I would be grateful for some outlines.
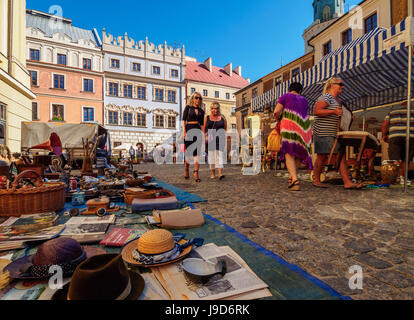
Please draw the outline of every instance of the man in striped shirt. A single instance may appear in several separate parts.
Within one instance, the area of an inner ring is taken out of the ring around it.
[[[317,156],[314,166],[314,179],[313,186],[320,188],[327,188],[327,186],[321,183],[320,178],[323,168],[334,145],[339,129],[339,120],[343,113],[342,104],[338,97],[342,92],[345,85],[341,79],[335,77],[328,80],[324,89],[323,94],[316,104],[315,106],[314,113],[315,118],[313,127],[315,152]],[[339,171],[343,180],[345,189],[361,189],[363,185],[354,184],[350,178],[350,174],[344,156],[341,161],[341,162]],[[338,153],[340,148],[339,143],[333,153]]]
[[[390,160],[400,161],[400,183],[404,185],[405,181],[406,138],[407,134],[407,102],[404,102],[399,109],[391,111],[386,117],[383,123],[382,130],[384,141],[389,143],[389,149],[388,151]],[[414,156],[414,110],[411,110],[410,125],[410,138],[409,159],[412,160]],[[410,185],[412,183],[408,180],[406,184]]]

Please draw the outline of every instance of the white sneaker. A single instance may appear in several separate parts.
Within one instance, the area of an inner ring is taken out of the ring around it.
[[[400,183],[401,185],[405,185],[405,177],[400,177]],[[409,180],[407,180],[407,185],[411,185],[411,181]]]

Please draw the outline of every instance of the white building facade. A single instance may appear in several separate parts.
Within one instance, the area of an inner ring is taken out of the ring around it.
[[[180,130],[180,120],[185,102],[185,47],[174,49],[166,44],[156,46],[147,40],[136,42],[126,34],[122,37],[115,38],[104,30],[103,35],[104,71],[104,123],[111,135],[111,140],[114,147],[124,143],[130,143],[134,145],[141,142],[149,153],[156,144],[161,143]]]

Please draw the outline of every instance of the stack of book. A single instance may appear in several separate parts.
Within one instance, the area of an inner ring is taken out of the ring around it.
[[[56,213],[44,213],[40,214],[27,215],[19,217],[11,217],[5,221],[0,226],[0,251],[14,250],[17,249],[24,248],[28,243],[38,241],[48,240],[53,238],[59,236],[66,226],[62,225],[56,225],[59,217]]]
[[[115,215],[109,215],[104,217],[92,216],[87,216],[73,217],[67,221],[65,225],[66,227],[61,236],[69,237],[75,239],[81,244],[90,243],[99,243],[106,235],[109,226],[115,223]]]

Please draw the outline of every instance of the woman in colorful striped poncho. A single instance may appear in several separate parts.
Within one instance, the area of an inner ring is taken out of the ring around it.
[[[300,95],[304,87],[299,83],[292,83],[289,89],[289,93],[282,96],[279,100],[274,113],[277,120],[282,116],[281,125],[282,146],[280,153],[281,161],[285,160],[288,171],[290,176],[288,189],[292,191],[300,191],[300,183],[297,174],[300,164],[303,163],[309,170],[313,169],[311,153],[312,134],[311,123],[309,119],[309,106],[306,98]]]

